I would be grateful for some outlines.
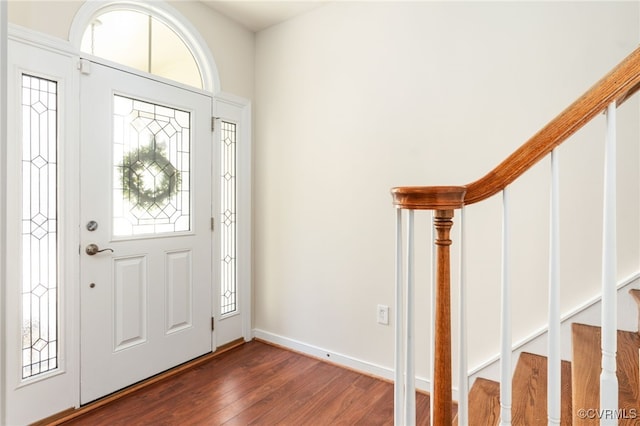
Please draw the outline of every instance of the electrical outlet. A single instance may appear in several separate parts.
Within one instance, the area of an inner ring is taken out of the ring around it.
[[[377,320],[378,324],[387,325],[389,324],[389,307],[385,305],[377,305]]]

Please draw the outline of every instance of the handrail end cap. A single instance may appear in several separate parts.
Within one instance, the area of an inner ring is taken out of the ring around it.
[[[391,188],[391,192],[394,207],[399,209],[420,210],[442,210],[459,209],[464,206],[464,199],[466,192],[466,186],[403,186]]]

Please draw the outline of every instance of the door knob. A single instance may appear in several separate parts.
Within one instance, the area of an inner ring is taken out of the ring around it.
[[[96,254],[101,252],[108,251],[114,252],[114,250],[110,248],[100,249],[99,248],[97,244],[92,243],[88,245],[87,244],[86,250],[85,250],[88,255],[92,256]]]

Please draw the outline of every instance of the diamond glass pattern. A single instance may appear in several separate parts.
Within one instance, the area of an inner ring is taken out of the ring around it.
[[[114,117],[113,164],[114,171],[113,192],[113,234],[117,237],[122,237],[188,231],[191,225],[190,204],[190,113],[180,110],[114,94]]]
[[[237,312],[237,279],[236,256],[236,145],[237,134],[236,124],[230,122],[222,121],[221,126],[221,199],[221,311],[223,315]]]
[[[43,78],[22,74],[22,195],[22,331],[22,378],[24,379],[53,370],[58,367],[57,334],[58,325],[57,274],[57,171],[56,154],[58,138],[57,83]]]

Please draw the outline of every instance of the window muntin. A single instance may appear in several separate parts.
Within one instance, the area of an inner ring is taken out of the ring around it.
[[[176,33],[166,25],[157,19],[147,14],[129,10],[116,10],[103,13],[94,20],[85,31],[81,44],[81,51],[100,57],[143,71],[199,88],[203,88],[202,79],[198,65],[190,50]]]

